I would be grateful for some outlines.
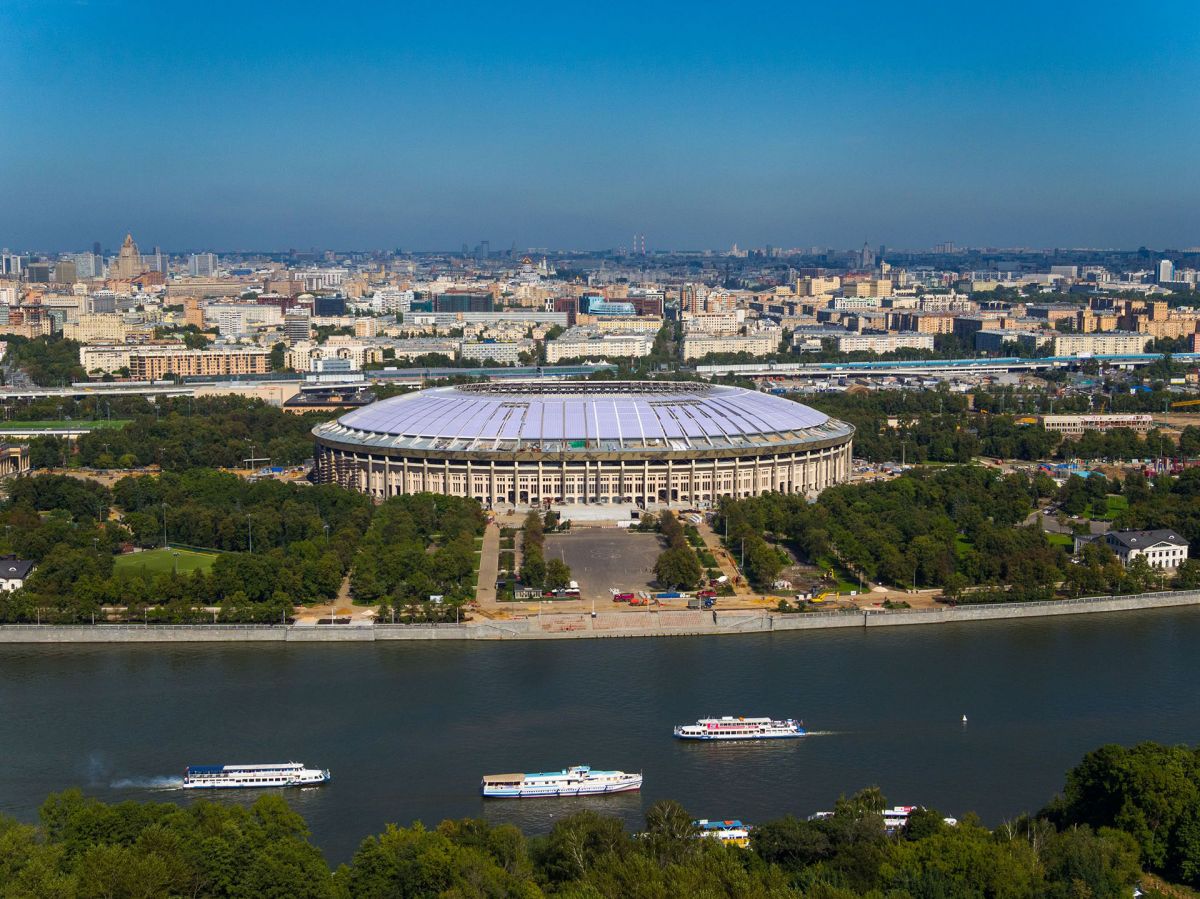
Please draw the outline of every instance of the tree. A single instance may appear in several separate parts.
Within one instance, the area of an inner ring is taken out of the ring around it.
[[[555,590],[565,589],[569,584],[571,579],[571,570],[561,559],[551,558],[545,564],[544,585],[546,589]]]
[[[702,575],[701,567],[695,555],[688,546],[678,546],[667,549],[661,553],[656,562],[654,569],[657,582],[662,586],[668,588],[692,588],[698,583]]]

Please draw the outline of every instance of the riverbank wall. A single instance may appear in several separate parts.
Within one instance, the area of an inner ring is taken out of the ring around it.
[[[1044,602],[973,605],[928,609],[835,611],[783,614],[775,612],[703,611],[665,610],[642,613],[557,613],[506,620],[481,619],[461,624],[416,625],[376,624],[323,626],[243,625],[202,624],[194,625],[0,625],[0,644],[255,642],[305,643],[371,642],[393,640],[453,640],[576,639],[710,635],[825,629],[949,624],[1068,615],[1123,612],[1200,605],[1200,591],[1180,591],[1114,597],[1108,596]]]

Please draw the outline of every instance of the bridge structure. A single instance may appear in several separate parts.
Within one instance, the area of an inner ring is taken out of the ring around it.
[[[909,376],[944,377],[958,375],[998,374],[1028,371],[1074,368],[1089,362],[1117,368],[1133,368],[1148,365],[1162,359],[1164,354],[1156,353],[1052,356],[1043,358],[1012,357],[935,360],[901,360],[809,363],[776,362],[698,365],[694,370],[702,377],[709,378],[730,375],[754,377],[805,378],[820,379],[853,377],[858,378]],[[1171,357],[1193,365],[1200,359],[1200,353],[1174,353]]]

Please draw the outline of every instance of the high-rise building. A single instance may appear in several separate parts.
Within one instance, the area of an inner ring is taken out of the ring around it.
[[[296,309],[287,313],[284,317],[284,334],[290,344],[308,340],[311,335],[311,319],[307,310]]]
[[[75,264],[78,279],[84,280],[98,277],[102,275],[102,261],[97,254],[89,253],[77,253],[69,257]]]
[[[18,276],[22,274],[23,268],[23,259],[20,255],[5,253],[0,256],[0,275],[5,275]]]
[[[865,241],[858,255],[859,268],[862,270],[869,270],[874,268],[875,262],[875,252]]]
[[[117,258],[111,269],[111,275],[114,279],[123,280],[131,280],[141,274],[145,269],[137,246],[134,242],[131,235],[127,233]]]
[[[1161,259],[1157,266],[1157,283],[1168,283],[1175,281],[1175,267],[1172,261],[1168,259]]]
[[[63,258],[56,263],[53,272],[53,282],[61,284],[74,284],[78,279],[77,265],[72,258]]]
[[[217,267],[217,259],[215,255],[211,253],[203,253],[199,254],[194,254],[189,257],[188,266],[189,275],[193,277],[211,277],[215,275]]]
[[[92,247],[92,254],[98,257],[102,255],[102,249],[100,241],[94,241]]]

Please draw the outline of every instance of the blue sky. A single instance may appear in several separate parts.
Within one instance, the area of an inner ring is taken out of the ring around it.
[[[1200,5],[1191,0],[1133,5],[1070,2],[945,4],[643,3],[580,4],[164,2],[101,0],[0,0],[0,246],[47,249],[116,246],[127,229],[144,245],[168,248],[453,248],[487,238],[493,246],[612,247],[645,232],[648,248],[849,245],[927,246],[944,239],[975,245],[1178,247],[1200,244]]]

